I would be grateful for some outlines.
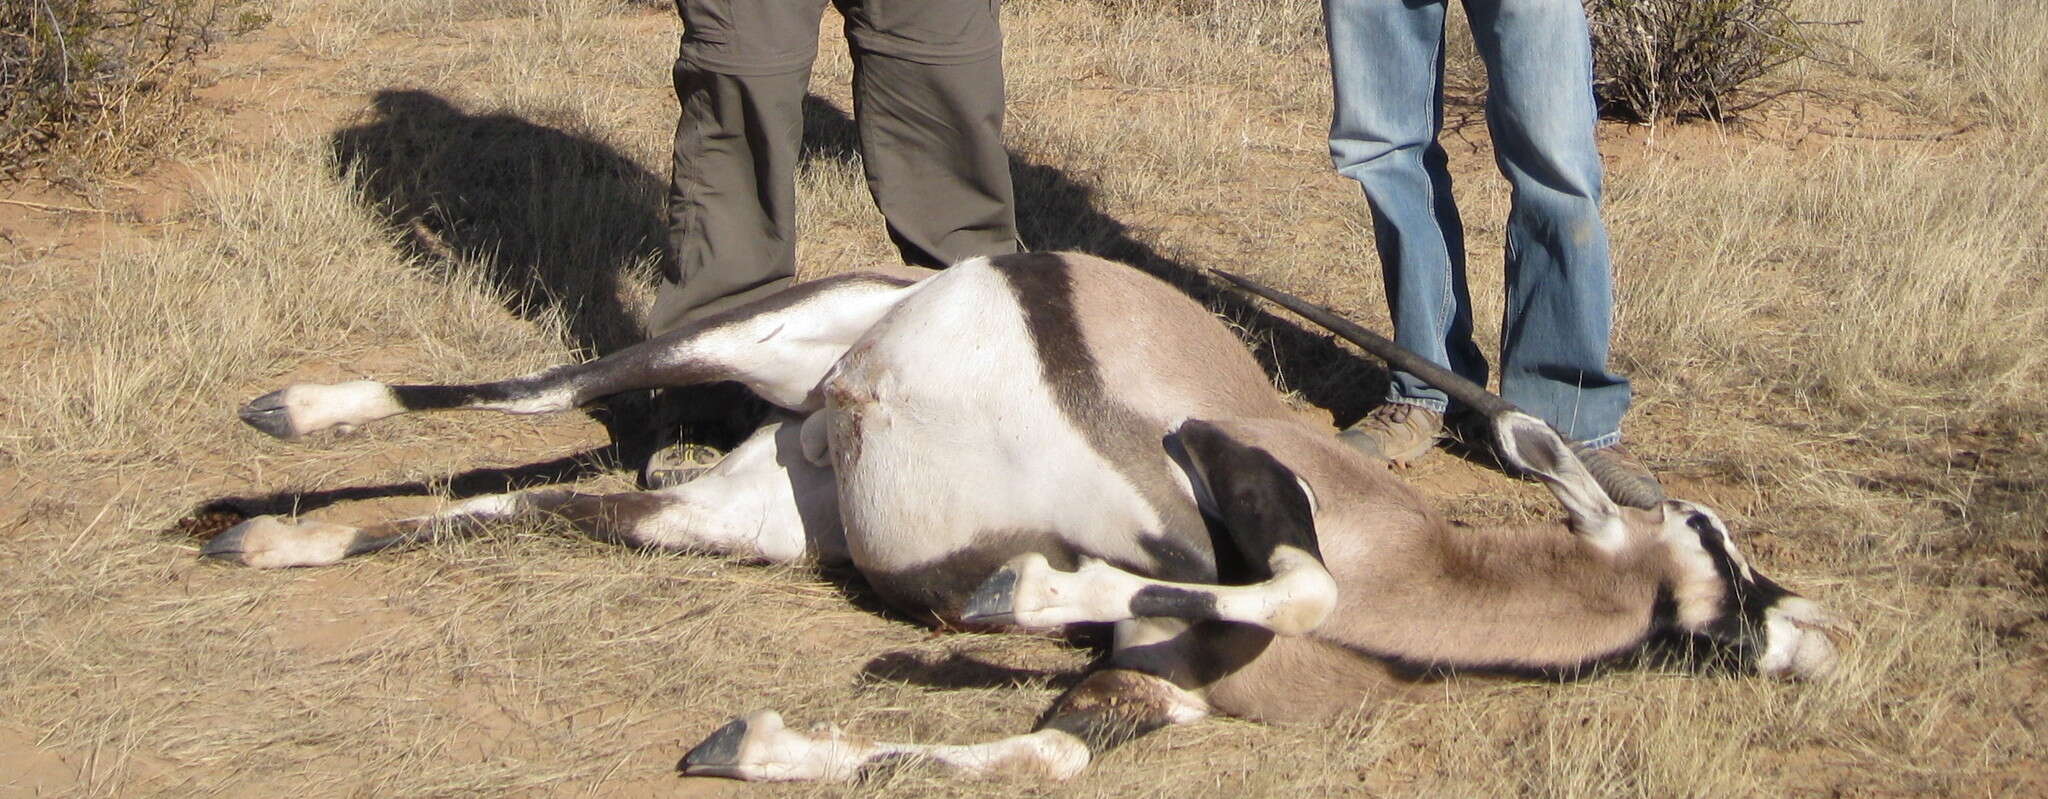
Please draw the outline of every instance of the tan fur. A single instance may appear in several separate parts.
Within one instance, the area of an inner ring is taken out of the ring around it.
[[[1520,669],[1568,668],[1639,644],[1648,629],[1659,582],[1677,581],[1668,552],[1654,540],[1640,535],[1623,551],[1610,556],[1559,521],[1524,526],[1474,527],[1447,522],[1420,494],[1386,469],[1290,415],[1218,422],[1230,435],[1268,450],[1306,482],[1318,499],[1316,530],[1325,566],[1339,585],[1339,605],[1307,638],[1278,638],[1248,666],[1209,687],[1208,698],[1224,713],[1273,720],[1316,718],[1376,699],[1409,694],[1423,675],[1410,666],[1481,666]],[[1653,529],[1653,513],[1627,510],[1624,521],[1633,530]]]
[[[1087,340],[1082,343],[1092,352],[1116,395],[1138,408],[1192,408],[1192,417],[1213,419],[1279,417],[1290,412],[1250,353],[1211,313],[1191,301],[1161,303],[1159,280],[1134,269],[1085,255],[1066,254],[1076,276],[1075,308]]]

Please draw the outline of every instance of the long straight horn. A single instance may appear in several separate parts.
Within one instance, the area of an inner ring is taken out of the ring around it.
[[[1217,269],[1209,269],[1213,273],[1248,292],[1273,302],[1323,327],[1381,359],[1394,369],[1406,372],[1443,391],[1453,399],[1495,421],[1510,413],[1521,412],[1514,404],[1473,382],[1430,361],[1392,341],[1338,315],[1329,309],[1241,276]],[[1571,447],[1606,493],[1617,503],[1649,509],[1664,500],[1660,485],[1623,471],[1609,459],[1573,443]]]
[[[1519,410],[1515,405],[1475,383],[1426,359],[1402,346],[1338,315],[1329,309],[1241,276],[1211,268],[1213,273],[1251,293],[1273,302],[1352,342],[1396,369],[1406,372],[1441,390],[1460,403],[1480,412],[1490,419]]]

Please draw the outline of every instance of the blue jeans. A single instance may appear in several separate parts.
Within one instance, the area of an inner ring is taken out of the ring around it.
[[[1498,166],[1513,188],[1506,234],[1506,298],[1501,347],[1501,395],[1576,440],[1597,448],[1619,442],[1619,424],[1632,396],[1627,379],[1607,370],[1612,320],[1612,284],[1607,235],[1600,214],[1602,168],[1595,145],[1590,40],[1580,0],[1466,0],[1465,6],[1489,80],[1486,116]],[[1437,138],[1443,122],[1444,0],[1323,0],[1335,100],[1329,147],[1338,172],[1361,183],[1368,203],[1398,343],[1484,386],[1488,365],[1473,341],[1462,226],[1454,203],[1446,153]],[[1396,372],[1388,399],[1443,412],[1448,398],[1408,374]]]

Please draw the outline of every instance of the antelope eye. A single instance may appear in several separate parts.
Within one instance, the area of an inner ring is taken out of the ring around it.
[[[1718,532],[1712,519],[1703,513],[1693,512],[1688,515],[1686,522],[1689,527],[1701,535],[1712,535]]]

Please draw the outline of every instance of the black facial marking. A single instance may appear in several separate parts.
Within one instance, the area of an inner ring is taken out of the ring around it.
[[[1050,388],[1062,416],[1137,489],[1161,519],[1165,529],[1141,537],[1171,538],[1183,544],[1181,552],[1198,554],[1201,559],[1166,561],[1137,572],[1176,582],[1207,582],[1215,580],[1215,567],[1206,529],[1197,511],[1180,494],[1167,461],[1158,450],[1154,424],[1109,393],[1077,317],[1072,269],[1066,259],[1054,254],[1026,253],[994,256],[989,264],[1007,280],[1024,316],[1025,328],[1037,355],[1044,382]]]
[[[1724,544],[1724,537],[1710,524],[1695,525],[1700,543],[1712,560],[1717,576],[1726,588],[1717,618],[1703,629],[1703,633],[1725,644],[1747,650],[1759,645],[1768,609],[1790,593],[1768,578],[1758,574],[1753,582],[1742,577],[1738,566]]]
[[[1766,576],[1752,572],[1754,580],[1743,578],[1721,531],[1703,514],[1692,514],[1686,521],[1713,565],[1724,591],[1714,618],[1694,631],[1678,627],[1675,604],[1668,616],[1659,615],[1657,629],[1645,654],[1648,659],[1705,669],[1740,673],[1751,669],[1765,644],[1764,636],[1767,610],[1791,593]],[[1669,594],[1669,589],[1660,587],[1660,600]]]

